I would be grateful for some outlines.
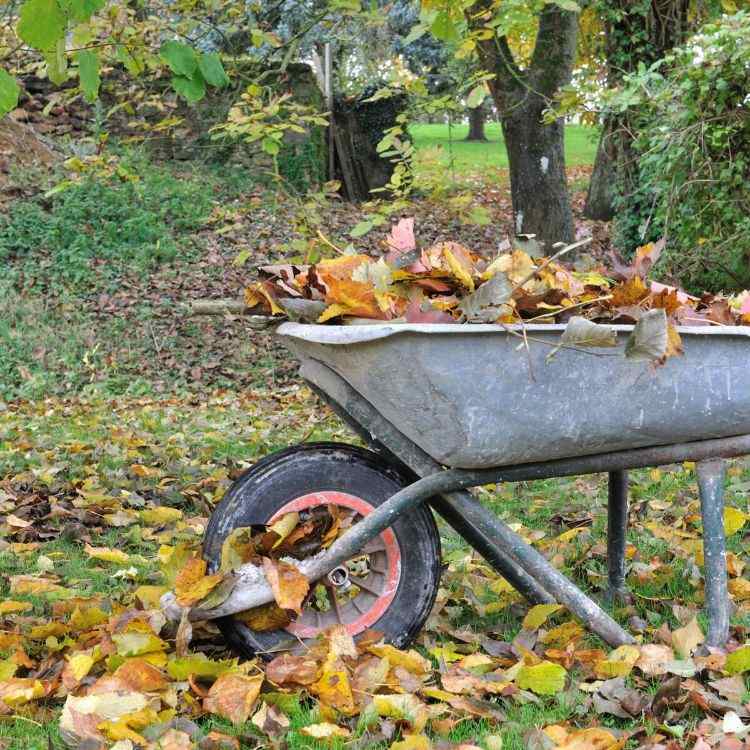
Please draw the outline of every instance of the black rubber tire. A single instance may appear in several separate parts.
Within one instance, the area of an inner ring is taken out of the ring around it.
[[[230,488],[211,516],[204,539],[204,555],[212,570],[218,568],[223,541],[234,528],[266,524],[276,511],[294,498],[316,491],[341,491],[360,497],[376,507],[415,479],[404,475],[376,453],[350,445],[333,443],[312,443],[289,448],[267,456],[243,474]],[[400,516],[392,527],[401,552],[401,575],[396,595],[385,612],[371,627],[382,633],[387,641],[398,647],[405,647],[418,634],[430,612],[439,586],[441,563],[440,537],[433,517],[427,504]],[[284,630],[257,632],[232,618],[224,618],[216,621],[229,645],[242,656],[269,655],[291,648],[299,642]]]

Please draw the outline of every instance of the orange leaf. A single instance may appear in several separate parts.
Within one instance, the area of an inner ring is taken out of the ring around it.
[[[120,679],[127,687],[136,692],[151,692],[163,690],[168,686],[169,681],[163,672],[142,658],[131,658],[118,667],[114,674],[115,677]]]
[[[265,556],[262,560],[264,573],[274,595],[276,602],[280,608],[293,610],[299,614],[301,610],[301,605],[309,591],[309,583],[306,577],[293,565],[280,560],[276,562]]]
[[[245,675],[228,673],[220,676],[212,686],[202,705],[205,710],[227,719],[236,725],[246,722],[249,718],[259,695],[264,677],[260,675],[251,677]]]

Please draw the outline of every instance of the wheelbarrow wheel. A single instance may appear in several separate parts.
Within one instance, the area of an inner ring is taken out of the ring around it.
[[[417,635],[429,614],[438,589],[440,574],[440,539],[432,514],[425,505],[399,516],[393,525],[373,540],[351,561],[333,571],[318,586],[313,587],[300,615],[284,629],[258,632],[233,617],[216,621],[230,646],[243,656],[268,655],[292,649],[331,625],[342,623],[355,638],[368,630],[378,631],[392,644],[402,648]],[[380,505],[413,480],[403,475],[376,453],[345,444],[320,443],[300,445],[268,456],[243,474],[231,487],[212,515],[205,536],[204,555],[213,569],[219,566],[223,541],[237,527],[265,526],[287,512],[298,511],[303,517],[313,509],[332,505],[341,506],[354,522]]]

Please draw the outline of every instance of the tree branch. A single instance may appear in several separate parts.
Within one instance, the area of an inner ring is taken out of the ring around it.
[[[563,10],[556,5],[549,5],[541,12],[537,37],[529,69],[529,75],[534,89],[546,98],[551,99],[560,88],[570,83],[575,60],[578,25],[577,13]]]

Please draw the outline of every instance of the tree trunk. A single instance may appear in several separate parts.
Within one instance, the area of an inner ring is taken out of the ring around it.
[[[541,117],[546,104],[540,97],[528,96],[528,103],[502,118],[502,126],[509,162],[515,234],[534,234],[548,251],[557,242],[571,242],[574,237],[574,223],[566,182],[564,146],[564,122],[559,120],[551,124],[543,124]]]
[[[587,196],[584,212],[586,218],[603,221],[610,221],[614,215],[613,203],[615,192],[615,182],[617,178],[617,170],[618,152],[614,122],[610,116],[605,122],[599,144]]]
[[[485,131],[486,110],[483,104],[478,107],[469,109],[469,132],[465,140],[468,141],[478,141],[487,142]]]
[[[572,242],[574,235],[573,217],[566,182],[564,150],[564,124],[561,119],[547,124],[542,117],[560,88],[570,83],[575,58],[578,23],[578,15],[551,4],[541,11],[535,45],[529,65],[523,70],[515,61],[506,36],[481,41],[478,50],[483,66],[495,76],[487,82],[501,122],[508,154],[515,230],[517,234],[534,234],[548,252],[554,242]],[[488,13],[492,13],[494,5],[489,0],[485,0]]]

